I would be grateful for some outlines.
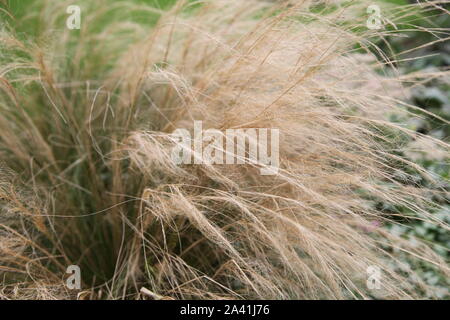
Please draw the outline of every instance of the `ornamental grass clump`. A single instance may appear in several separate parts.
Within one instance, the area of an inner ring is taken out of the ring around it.
[[[410,219],[425,220],[448,231],[449,226],[432,213],[445,205],[436,201],[436,196],[449,197],[440,180],[399,153],[413,140],[426,139],[427,152],[440,152],[448,162],[449,146],[444,142],[412,131],[402,124],[412,117],[413,106],[408,104],[410,84],[448,75],[448,71],[402,75],[395,71],[396,60],[377,47],[376,39],[396,34],[395,24],[417,16],[417,6],[405,6],[401,10],[383,6],[382,29],[373,30],[366,27],[368,1],[181,1],[166,9],[132,1],[77,1],[81,8],[81,30],[66,28],[67,8],[72,2],[48,0],[30,4],[20,16],[13,16],[6,5],[0,36],[0,297],[15,299],[136,299],[143,296],[160,299],[368,299],[403,299],[433,297],[433,288],[418,275],[417,270],[405,267],[404,257],[431,266],[447,277],[450,271],[447,262],[426,241],[401,237],[384,227],[402,213],[386,213],[376,204],[383,203],[408,209]],[[204,129],[214,128],[224,133],[228,129],[266,128],[279,130],[279,168],[275,174],[260,175],[261,164],[177,164],[173,161],[174,131],[180,127],[192,132],[195,121],[202,121]],[[66,268],[76,264],[81,270],[81,290],[70,290],[66,285]],[[448,30],[428,30],[440,38],[448,37]],[[433,186],[425,188],[415,180],[419,174]],[[371,269],[382,276],[373,287]],[[421,10],[437,9],[433,3],[422,4]]]

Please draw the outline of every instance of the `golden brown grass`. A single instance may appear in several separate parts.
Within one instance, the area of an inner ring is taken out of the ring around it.
[[[84,291],[78,297],[118,299],[137,298],[143,286],[156,297],[213,299],[220,298],[313,299],[384,298],[403,299],[429,296],[429,287],[411,270],[401,270],[401,253],[433,265],[448,276],[450,267],[423,242],[403,239],[382,228],[371,228],[372,222],[388,219],[372,205],[376,200],[407,208],[417,216],[448,230],[448,225],[430,215],[433,194],[445,191],[424,189],[412,182],[410,171],[419,172],[432,182],[436,177],[394,152],[420,135],[388,120],[393,113],[406,119],[408,90],[401,82],[421,81],[431,75],[398,76],[382,75],[387,66],[369,53],[377,50],[370,40],[391,31],[374,32],[365,28],[366,1],[344,5],[339,1],[326,1],[338,7],[332,13],[311,14],[312,0],[278,4],[255,0],[237,1],[214,1],[194,5],[181,1],[167,13],[141,5],[133,9],[162,15],[154,27],[127,19],[101,20],[133,8],[130,2],[84,1],[82,27],[79,32],[64,29],[66,1],[46,1],[29,17],[41,21],[36,39],[25,39],[6,26],[1,32],[0,101],[0,252],[1,298],[74,298],[78,294],[63,287],[66,267],[74,263],[81,267]],[[280,128],[280,172],[274,176],[261,176],[257,165],[176,165],[171,162],[171,132],[177,128],[192,128],[194,120],[203,120],[205,128]],[[366,285],[368,266],[378,266],[382,271],[381,290],[369,290]],[[443,142],[423,136],[434,149],[448,154],[449,147]],[[364,55],[353,47],[358,43],[367,51]],[[446,30],[433,30],[440,35]]]

